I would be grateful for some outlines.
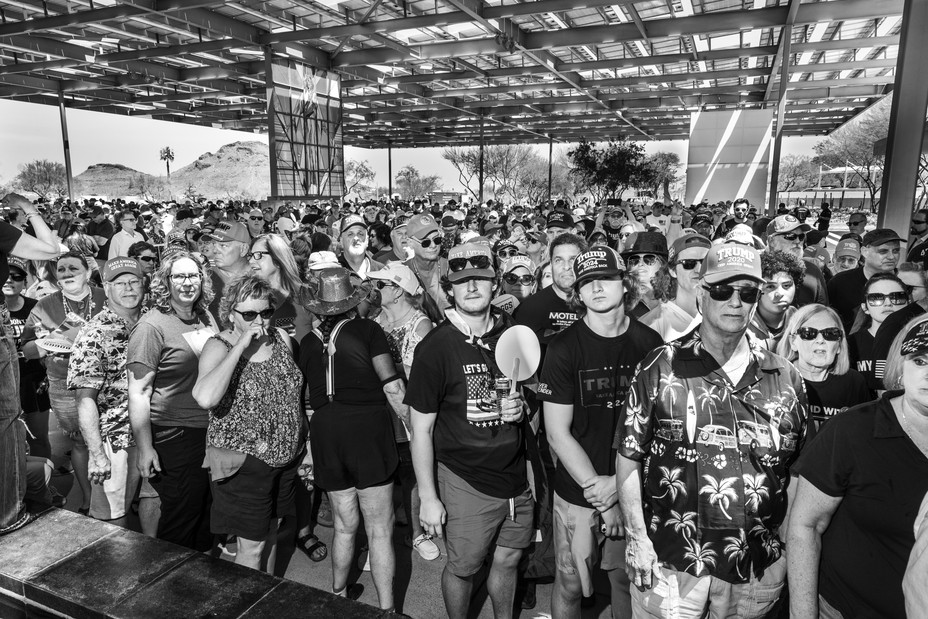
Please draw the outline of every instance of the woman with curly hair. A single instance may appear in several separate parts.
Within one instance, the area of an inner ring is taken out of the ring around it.
[[[178,251],[167,255],[152,279],[150,295],[153,307],[136,325],[130,335],[127,358],[130,423],[139,450],[138,465],[143,478],[148,479],[161,498],[162,508],[157,537],[197,550],[207,550],[212,544],[208,529],[209,477],[203,466],[209,413],[193,398],[193,388],[197,381],[199,356],[207,340],[218,332],[215,320],[208,310],[213,294],[209,278],[203,266],[188,252]]]
[[[228,328],[206,342],[199,363],[199,376],[192,394],[201,407],[210,411],[206,455],[210,470],[212,495],[211,528],[213,533],[238,536],[238,545],[235,563],[261,570],[262,556],[266,558],[265,570],[271,572],[275,564],[278,529],[283,516],[296,516],[294,505],[297,471],[304,447],[304,427],[301,401],[303,377],[294,360],[292,339],[283,328],[273,326],[275,288],[258,275],[245,275],[231,283],[220,303],[220,321]]]
[[[775,351],[790,318],[795,310],[794,303],[797,290],[803,280],[805,272],[805,263],[791,254],[777,250],[768,249],[761,254],[762,275],[767,281],[762,287],[762,294],[759,299],[756,312],[748,328],[750,334],[762,345],[770,351]]]

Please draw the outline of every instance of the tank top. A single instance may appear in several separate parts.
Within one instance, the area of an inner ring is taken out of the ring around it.
[[[303,377],[288,347],[282,340],[278,331],[274,330],[272,354],[263,362],[250,362],[244,358],[240,358],[233,372],[228,389],[218,405],[211,411],[206,444],[249,454],[273,467],[281,467],[291,462],[302,446],[302,418],[301,393]],[[231,351],[232,345],[219,334],[212,338],[221,342]]]
[[[427,316],[418,309],[407,322],[389,331],[385,330],[385,334],[391,351],[391,355],[398,371],[404,374],[404,364],[412,366],[414,350],[422,338],[415,330],[421,320],[428,320]],[[391,416],[394,429],[394,437],[397,442],[409,442],[409,435],[402,421],[395,414]]]

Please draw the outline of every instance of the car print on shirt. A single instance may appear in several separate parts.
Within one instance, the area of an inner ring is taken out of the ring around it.
[[[737,444],[737,440],[732,430],[726,427],[718,425],[705,425],[699,429],[696,441],[697,443],[708,446],[717,446],[720,451],[729,448],[736,448]]]

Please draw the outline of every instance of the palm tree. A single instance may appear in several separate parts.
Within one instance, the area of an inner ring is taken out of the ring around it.
[[[160,159],[164,161],[166,165],[167,177],[170,178],[170,164],[174,159],[174,154],[172,148],[167,146],[160,149]]]
[[[743,474],[744,485],[747,502],[746,506],[748,510],[755,513],[759,510],[760,502],[765,499],[769,498],[769,494],[768,490],[764,485],[766,478],[766,474],[760,473],[755,475],[751,474]]]
[[[644,424],[648,422],[648,418],[643,412],[637,389],[634,386],[628,390],[626,406],[627,410],[625,425],[632,427],[634,432],[639,433],[643,433]]]
[[[668,397],[669,396],[671,409],[675,401],[675,390],[680,389],[681,391],[685,389],[685,387],[682,381],[678,380],[672,370],[667,374],[662,374],[659,380],[659,390],[661,399]]]
[[[705,566],[715,567],[716,563],[716,553],[708,548],[708,543],[704,545],[699,544],[695,539],[687,538],[687,551],[683,558],[691,560],[690,567],[695,567],[695,575],[698,577]]]
[[[744,578],[740,568],[740,564],[749,553],[749,548],[742,529],[740,533],[740,537],[731,536],[725,537],[723,541],[728,542],[724,549],[725,554],[728,559],[735,564],[737,574],[740,578]]]
[[[683,471],[682,467],[675,467],[672,469],[664,466],[660,466],[661,478],[658,486],[666,488],[665,492],[658,496],[652,497],[655,499],[660,499],[670,494],[670,498],[673,503],[679,494],[686,498],[687,493],[686,482],[681,478]]]
[[[675,533],[682,533],[685,537],[689,538],[694,537],[697,529],[696,522],[697,516],[696,512],[687,511],[682,514],[674,510],[670,510],[670,515],[665,522],[663,526],[671,526]]]
[[[732,518],[726,511],[729,506],[731,501],[737,500],[737,492],[733,487],[738,478],[734,477],[726,478],[720,481],[709,475],[702,475],[707,483],[699,491],[700,494],[709,494],[709,500],[710,504],[717,504],[727,519],[732,520]]]

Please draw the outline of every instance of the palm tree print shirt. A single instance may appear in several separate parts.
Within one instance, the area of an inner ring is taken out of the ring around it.
[[[643,500],[649,535],[662,564],[698,577],[710,575],[731,583],[746,583],[753,572],[758,576],[781,556],[783,545],[778,531],[785,515],[788,468],[795,458],[806,428],[807,404],[802,378],[791,364],[748,339],[751,353],[748,367],[738,384],[734,386],[719,364],[703,347],[699,330],[652,351],[642,363],[633,381],[617,428],[614,446],[624,457],[643,462]]]

